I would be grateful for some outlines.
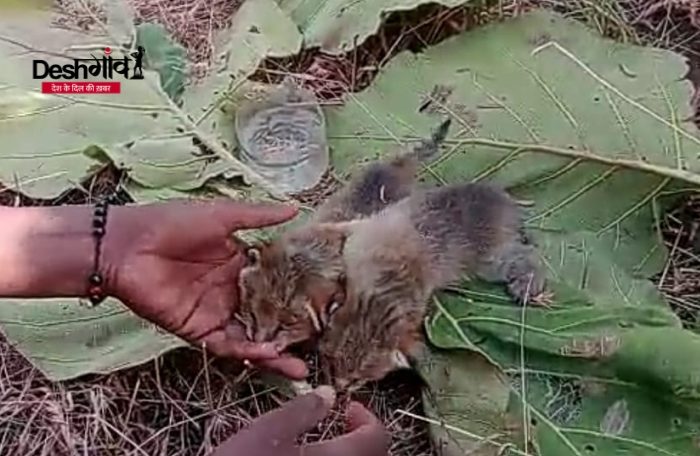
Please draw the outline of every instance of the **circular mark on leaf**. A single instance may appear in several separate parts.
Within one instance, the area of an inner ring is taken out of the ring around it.
[[[675,429],[681,428],[682,422],[681,418],[677,417],[673,417],[675,418],[672,418],[672,427]]]
[[[552,36],[550,34],[546,33],[541,33],[534,36],[533,36],[528,39],[529,43],[537,47],[541,46],[547,43],[552,40]]]
[[[609,407],[600,423],[600,429],[604,434],[613,435],[622,435],[628,427],[630,419],[630,414],[625,399],[617,400],[612,406]]]
[[[588,453],[594,453],[596,449],[594,445],[592,444],[587,444],[584,446],[584,450]]]

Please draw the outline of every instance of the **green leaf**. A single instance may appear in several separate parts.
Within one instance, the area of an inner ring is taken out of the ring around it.
[[[161,24],[143,23],[136,28],[136,46],[141,45],[145,48],[144,66],[159,73],[161,87],[174,101],[179,102],[185,88],[186,51],[181,45],[173,41],[165,28]]]
[[[698,454],[699,422],[697,413],[680,404],[655,396],[652,392],[639,389],[632,385],[624,385],[587,378],[565,378],[540,373],[526,375],[528,415],[523,414],[521,396],[514,394],[509,408],[512,418],[529,416],[530,430],[528,437],[540,455],[568,455],[609,454],[660,455],[673,456]]]
[[[47,10],[51,8],[53,4],[53,0],[3,0],[2,5],[0,5],[0,9],[5,13],[11,13],[13,14],[27,12],[33,12],[37,10]]]
[[[174,189],[169,187],[150,187],[144,186],[133,180],[129,180],[124,185],[125,190],[137,203],[149,203],[162,202],[174,199],[204,199],[212,196],[210,191],[205,187],[199,189],[183,191]]]
[[[583,25],[549,12],[535,11],[518,18],[472,30],[418,54],[401,53],[392,60],[368,89],[349,98],[345,106],[326,109],[335,169],[351,174],[361,161],[377,158],[397,146],[427,135],[447,114],[454,118],[445,154],[425,170],[426,181],[439,184],[486,180],[504,185],[517,199],[533,203],[526,210],[527,224],[545,264],[554,298],[551,309],[516,307],[502,286],[473,281],[439,293],[426,327],[431,344],[443,350],[456,350],[450,358],[478,353],[512,379],[508,422],[520,423],[519,447],[542,455],[629,454],[696,454],[700,421],[695,411],[700,383],[698,335],[682,329],[679,320],[648,278],[662,268],[668,254],[655,229],[662,211],[685,189],[700,185],[700,139],[690,114],[691,84],[683,78],[688,68],[681,57],[671,52],[617,43],[594,34]],[[444,411],[470,409],[479,396],[470,386],[456,382],[445,385],[438,375],[428,378],[432,390],[454,399],[428,410],[438,421]],[[477,369],[449,363],[445,367],[462,378],[480,375]],[[478,429],[479,419],[461,415],[456,426],[467,430]],[[651,432],[656,417],[665,421]]]
[[[696,334],[680,329],[676,316],[662,307],[604,306],[580,300],[580,291],[554,287],[567,298],[556,303],[564,308],[522,310],[509,304],[507,295],[492,285],[480,283],[458,293],[446,292],[437,298],[436,311],[427,326],[431,342],[442,350],[451,349],[452,362],[447,364],[450,377],[460,377],[453,368],[460,356],[473,357],[472,352],[481,353],[503,372],[511,377],[512,398],[504,421],[520,424],[520,431],[532,420],[536,423],[525,437],[544,455],[589,454],[591,444],[599,454],[635,449],[634,454],[695,454],[700,428],[700,420],[697,414],[700,357],[698,350],[700,339]],[[455,398],[450,410],[469,407],[470,402],[476,400],[468,387],[457,385],[448,388],[428,378],[432,390],[438,389],[445,396]],[[444,419],[448,425],[468,429],[476,423]],[[484,370],[480,368],[460,375],[469,379]],[[439,420],[444,408],[426,411]],[[522,450],[526,447],[521,439],[516,442]],[[531,418],[523,419],[525,409]],[[607,435],[617,428],[616,435]]]
[[[375,33],[389,13],[399,11],[407,11],[412,10],[423,4],[435,3],[449,7],[454,7],[471,3],[469,0],[329,0],[279,0],[281,8],[288,13],[299,26],[303,33],[306,47],[319,47],[327,53],[344,53],[363,43],[367,37]]]
[[[118,369],[138,365],[172,349],[186,345],[184,341],[157,329],[151,324],[135,316],[119,302],[109,299],[96,308],[87,308],[76,299],[19,300],[0,300],[0,324],[5,335],[23,355],[27,357],[48,378],[55,381],[70,379],[88,373],[108,373]]]
[[[249,90],[255,93],[256,85],[245,79],[256,70],[265,57],[283,57],[297,54],[302,49],[302,36],[295,25],[273,0],[256,0],[243,3],[234,17],[230,27],[217,33],[214,38],[214,68],[206,78],[187,89],[183,97],[183,108],[192,118],[196,127],[205,132],[229,150],[234,150],[237,143],[234,127],[234,115],[238,101],[238,96],[249,96]]]
[[[182,191],[191,190],[201,187],[208,179],[221,174],[230,169],[230,165],[214,156],[202,153],[193,143],[196,135],[181,135],[168,138],[143,139],[132,144],[118,145],[111,150],[111,155],[114,163],[120,168],[128,170],[130,178],[144,186],[155,188],[163,188]],[[182,153],[172,153],[178,150]]]
[[[437,421],[431,423],[431,429],[436,447],[440,449],[439,454],[446,456],[460,456],[466,454],[478,456],[505,454],[498,452],[506,446],[514,444],[516,435],[513,431],[508,429],[508,406],[511,393],[507,380],[500,371],[478,354],[443,351],[435,351],[421,360],[418,367],[422,377],[432,388],[424,390],[424,409],[427,414],[434,417]],[[460,391],[460,395],[453,395],[452,391]]]

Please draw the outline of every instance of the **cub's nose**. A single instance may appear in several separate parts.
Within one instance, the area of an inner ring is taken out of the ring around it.
[[[267,342],[269,338],[267,332],[263,330],[259,329],[255,331],[254,332],[253,337],[253,341],[257,343]]]

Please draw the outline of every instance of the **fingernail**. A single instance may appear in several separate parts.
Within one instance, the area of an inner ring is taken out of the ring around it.
[[[335,402],[336,398],[336,393],[334,389],[330,386],[326,385],[322,385],[318,387],[312,392],[317,395],[321,397],[326,404],[331,408]]]
[[[279,346],[273,343],[266,342],[261,344],[261,348],[265,351],[272,352],[276,352],[274,353],[279,354],[280,350]]]

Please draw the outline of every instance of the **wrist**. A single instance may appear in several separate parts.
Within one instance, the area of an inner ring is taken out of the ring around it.
[[[86,284],[92,267],[94,248],[91,227],[91,211],[89,206],[65,206],[59,207],[0,208],[0,218],[3,222],[0,228],[0,264],[3,272],[0,282],[0,295],[14,297],[48,297],[83,296],[87,288]]]
[[[133,247],[139,245],[138,240],[148,230],[142,224],[140,218],[134,215],[138,212],[138,207],[132,206],[110,206],[108,210],[104,235],[102,240],[98,270],[103,279],[103,291],[109,296],[120,298],[119,288],[120,278],[123,268],[127,267],[124,260],[131,255]]]
[[[136,239],[139,229],[133,215],[134,207],[110,206],[107,213],[105,231],[101,244],[99,262],[95,271],[95,238],[93,231],[94,205],[77,205],[73,206],[12,208],[0,206],[0,269],[3,273],[0,277],[0,297],[87,297],[90,286],[89,277],[97,271],[103,278],[102,288],[109,297],[117,294],[117,273],[122,258],[127,254],[126,247]]]

